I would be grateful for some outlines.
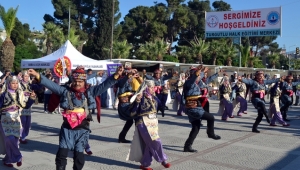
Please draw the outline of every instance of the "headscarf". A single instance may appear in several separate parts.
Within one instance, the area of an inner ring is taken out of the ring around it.
[[[2,89],[1,93],[8,92],[17,94],[16,95],[16,105],[18,105],[20,107],[24,108],[26,106],[24,93],[21,87],[19,80],[17,76],[11,76],[13,77],[8,77],[6,80],[6,81],[3,86]],[[11,89],[10,84],[13,82],[18,82],[18,88],[14,91]],[[9,93],[6,93],[6,95],[10,96],[13,101],[12,95],[11,97]]]

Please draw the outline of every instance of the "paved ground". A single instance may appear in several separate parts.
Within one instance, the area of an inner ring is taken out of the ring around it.
[[[251,128],[255,118],[256,114],[253,106],[249,104],[248,114],[240,118],[231,119],[226,122],[220,121],[220,116],[216,116],[215,128],[216,134],[220,135],[222,139],[217,141],[207,138],[205,131],[207,121],[203,121],[204,126],[194,143],[193,147],[199,151],[198,153],[186,153],[182,152],[184,143],[190,131],[190,126],[186,116],[181,117],[177,117],[175,111],[167,111],[165,118],[159,117],[160,136],[162,140],[164,149],[172,166],[170,169],[183,170],[217,169],[224,170],[249,170],[262,169],[277,170],[281,169],[286,170],[300,170],[300,142],[299,137],[300,133],[299,118],[298,111],[300,107],[292,107],[288,113],[291,120],[291,127],[285,128],[280,126],[276,127],[270,127],[265,120],[259,125],[260,134],[251,133]],[[119,119],[115,110],[103,109],[102,120],[101,124],[94,122],[92,124],[92,133],[90,137],[90,144],[94,154],[91,156],[86,156],[85,170],[97,169],[102,170],[114,169],[112,170],[138,169],[139,163],[130,162],[125,160],[129,149],[129,144],[121,144],[117,143],[117,137],[123,126],[124,122]],[[25,145],[20,145],[21,151],[23,155],[23,166],[18,169],[27,170],[55,170],[55,155],[58,148],[58,135],[62,119],[60,115],[52,115],[42,113],[42,104],[33,106],[34,111],[32,119],[32,126],[29,137],[29,143]],[[215,115],[217,111],[218,107],[217,101],[211,101],[211,112]],[[69,154],[67,170],[72,170],[72,153]],[[162,166],[154,161],[152,167],[156,170],[164,169]],[[134,128],[131,128],[126,139],[132,139]],[[13,168],[6,168],[1,163],[0,168],[2,170]],[[1,160],[4,155],[0,155]]]

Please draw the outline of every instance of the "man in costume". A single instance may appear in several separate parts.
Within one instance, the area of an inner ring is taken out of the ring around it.
[[[9,167],[13,167],[13,163],[17,163],[18,167],[22,165],[22,155],[19,149],[19,143],[18,145],[20,134],[20,130],[22,127],[20,118],[20,114],[22,111],[22,109],[27,109],[31,107],[35,100],[36,96],[34,92],[31,92],[30,97],[26,98],[22,89],[19,84],[19,79],[15,76],[6,78],[6,83],[2,89],[2,92],[0,96],[0,107],[1,111],[0,120],[1,120],[0,133],[0,148],[5,147],[5,151],[0,151],[0,154],[5,154],[5,158],[2,160],[5,166]]]
[[[282,106],[280,109],[284,121],[290,121],[287,118],[287,114],[288,108],[292,105],[293,101],[293,87],[294,87],[300,84],[300,82],[291,82],[293,81],[293,77],[291,76],[287,76],[284,82],[280,83],[280,88],[282,92],[280,99],[283,105]]]
[[[119,67],[116,73],[110,77],[100,85],[94,86],[87,88],[86,83],[87,75],[84,70],[84,67],[78,66],[72,73],[72,83],[70,88],[61,86],[51,81],[38,73],[34,69],[29,69],[28,72],[30,75],[35,76],[39,83],[44,86],[50,89],[53,93],[58,94],[61,98],[60,105],[64,110],[62,114],[63,116],[63,122],[60,133],[59,144],[59,148],[55,159],[56,165],[56,170],[65,170],[66,168],[68,152],[70,150],[74,150],[74,154],[73,161],[74,159],[73,170],[82,170],[85,161],[83,152],[88,140],[90,131],[89,127],[89,123],[92,119],[91,113],[91,109],[96,108],[95,97],[101,95],[101,93],[105,91],[117,82],[119,77],[123,72],[123,67]]]
[[[200,99],[201,104],[204,110],[209,113],[209,106],[208,95],[207,97],[208,93],[209,84],[217,78],[218,78],[219,74],[220,73],[216,73],[208,77],[207,78],[207,73],[203,73],[205,74],[203,78],[199,81],[199,86],[201,90],[202,97]],[[221,70],[220,71],[221,73]]]
[[[161,102],[161,107],[158,108],[158,110],[160,110],[162,114],[162,117],[164,117],[165,107],[166,109],[166,103],[168,96],[168,89],[165,88],[165,81],[173,77],[173,74],[167,75],[162,76],[162,69],[157,69],[154,71],[154,75],[153,77],[149,75],[144,75],[147,80],[153,80],[155,83],[155,91],[156,95]]]
[[[207,134],[209,138],[212,138],[216,140],[220,139],[221,137],[217,135],[215,135],[214,130],[214,116],[203,109],[199,100],[201,96],[201,91],[198,84],[199,82],[203,77],[205,72],[207,72],[208,68],[203,68],[202,65],[201,65],[196,68],[192,68],[190,71],[190,77],[186,81],[183,88],[183,92],[182,103],[185,104],[185,109],[187,116],[188,114],[189,121],[192,125],[192,129],[187,140],[186,141],[184,147],[184,152],[197,152],[197,150],[192,149],[192,145],[198,133],[199,133],[201,120],[207,120]]]
[[[252,96],[251,101],[254,106],[257,110],[258,111],[258,115],[255,122],[254,123],[252,128],[252,132],[256,133],[260,133],[261,132],[257,130],[257,128],[263,117],[264,115],[266,118],[268,123],[270,123],[270,121],[267,115],[267,112],[265,106],[265,102],[264,98],[266,93],[266,89],[267,89],[266,85],[269,84],[275,83],[279,81],[279,79],[271,80],[264,80],[264,73],[261,71],[257,71],[255,75],[255,79],[242,79],[242,82],[249,86]]]
[[[162,164],[166,168],[170,168],[171,164],[166,162],[167,158],[166,154],[164,153],[161,140],[158,134],[158,129],[157,108],[160,104],[160,100],[155,96],[155,84],[153,80],[145,80],[145,83],[138,92],[137,96],[135,100],[132,104],[131,116],[135,119],[136,127],[129,155],[128,159],[132,161],[136,161],[141,163],[140,169],[145,170],[152,170],[150,166],[152,162],[152,157],[158,162]]]
[[[136,74],[138,70],[132,69],[131,70],[131,66],[129,67],[130,66],[126,67],[125,66],[125,71],[122,76],[125,77],[116,84],[117,89],[118,87],[117,94],[119,100],[118,107],[118,112],[120,119],[126,121],[126,122],[121,132],[120,131],[118,142],[121,143],[130,143],[130,141],[125,139],[127,133],[133,124],[133,119],[130,115],[131,111],[130,104],[130,100],[134,93],[133,89],[133,85],[135,88],[137,87],[141,84],[143,80]]]

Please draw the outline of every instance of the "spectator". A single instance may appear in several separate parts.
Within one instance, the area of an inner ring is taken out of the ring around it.
[[[104,71],[100,71],[98,74],[97,79],[96,77],[97,85],[101,84],[106,80],[107,76]],[[100,97],[101,99],[101,107],[103,108],[107,108],[107,91],[106,91],[102,93]]]
[[[44,96],[44,113],[48,113],[48,105],[50,97],[52,93],[52,91],[45,87]],[[51,74],[47,74],[46,77],[47,78],[51,80],[52,79],[52,75]]]

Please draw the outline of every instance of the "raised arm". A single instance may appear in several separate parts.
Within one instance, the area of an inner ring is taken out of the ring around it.
[[[241,79],[243,83],[245,83],[247,85],[252,86],[254,82],[254,80],[250,79],[242,78],[244,79]]]
[[[91,95],[95,97],[100,95],[104,92],[109,88],[118,82],[118,80],[116,80],[120,77],[117,75],[113,75],[109,77],[104,81],[104,82],[98,85],[90,87]],[[122,80],[121,78],[119,81]]]
[[[212,75],[207,78],[206,83],[207,84],[208,84],[215,80],[219,75],[219,73],[216,73]]]
[[[36,78],[40,84],[46,87],[52,91],[54,93],[60,96],[61,95],[63,94],[66,89],[65,87],[61,86],[54,82],[44,76],[39,74],[39,76],[36,76]]]
[[[267,84],[272,84],[280,81],[280,79],[278,77],[277,79],[271,80],[264,80],[264,83]]]
[[[166,75],[162,77],[163,82],[164,81],[172,78],[173,76],[171,73],[170,75]]]
[[[292,82],[292,86],[296,86],[300,84],[300,82]]]

